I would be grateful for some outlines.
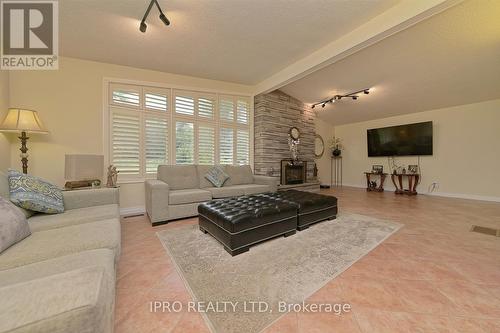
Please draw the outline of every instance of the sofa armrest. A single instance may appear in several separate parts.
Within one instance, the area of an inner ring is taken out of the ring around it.
[[[257,184],[263,185],[267,185],[270,187],[270,191],[272,192],[276,192],[278,183],[277,185],[278,180],[276,177],[262,176],[258,175],[254,175],[254,183]]]
[[[168,218],[169,192],[170,192],[168,184],[160,180],[145,180],[145,199],[146,211],[152,223],[164,221]]]
[[[89,189],[69,191],[63,191],[63,195],[64,205],[66,210],[96,206],[112,204],[119,204],[119,192],[118,188],[102,188],[98,189]]]

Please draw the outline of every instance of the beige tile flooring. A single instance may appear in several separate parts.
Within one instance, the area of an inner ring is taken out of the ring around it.
[[[338,316],[330,313],[310,314],[287,314],[265,331],[269,332],[343,332],[500,332],[500,238],[468,232],[472,223],[500,228],[500,204],[420,195],[415,197],[397,196],[393,193],[367,193],[363,189],[345,188],[322,191],[339,197],[339,211],[357,213],[399,222],[406,225],[382,244],[312,296],[309,301],[336,303],[345,302],[352,304],[352,312]],[[165,226],[151,227],[147,217],[126,218],[122,222],[123,253],[118,266],[115,332],[209,332],[200,314],[192,313],[150,313],[149,302],[155,300],[188,302],[191,298],[155,233],[159,231],[197,222],[196,218],[173,222]]]

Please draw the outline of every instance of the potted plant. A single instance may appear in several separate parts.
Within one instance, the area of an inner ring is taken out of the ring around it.
[[[343,148],[343,146],[340,138],[332,137],[329,141],[329,147],[332,151],[332,156],[337,157],[341,155],[341,152]]]

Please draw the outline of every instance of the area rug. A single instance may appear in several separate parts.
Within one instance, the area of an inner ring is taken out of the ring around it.
[[[316,224],[307,229],[287,238],[281,237],[253,246],[248,252],[232,257],[223,249],[222,245],[211,236],[200,231],[197,225],[192,225],[169,229],[156,233],[174,262],[194,300],[210,308],[199,308],[212,331],[220,333],[256,333],[267,327],[282,315],[279,310],[278,302],[285,302],[289,304],[300,303],[373,249],[402,226],[399,224],[356,214],[342,214],[337,219]],[[265,311],[258,313],[257,303]]]

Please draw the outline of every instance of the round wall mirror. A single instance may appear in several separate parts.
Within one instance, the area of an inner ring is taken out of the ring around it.
[[[315,137],[315,149],[314,153],[316,158],[320,158],[323,156],[324,152],[324,143],[323,139],[320,135],[316,134]]]

